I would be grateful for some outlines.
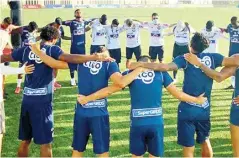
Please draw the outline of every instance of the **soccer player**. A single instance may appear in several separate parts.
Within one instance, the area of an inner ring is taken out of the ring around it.
[[[212,157],[213,153],[209,138],[211,122],[210,124],[210,107],[211,93],[213,82],[213,80],[200,70],[200,68],[187,62],[183,56],[178,56],[180,57],[175,58],[172,63],[167,64],[139,63],[134,63],[131,65],[131,69],[140,66],[151,69],[161,71],[174,71],[180,69],[184,69],[184,77],[183,92],[193,96],[197,96],[205,92],[205,97],[207,97],[207,101],[201,105],[196,104],[188,102],[180,102],[178,109],[178,122],[177,126],[178,132],[178,144],[183,146],[183,157],[193,157],[194,155],[195,144],[194,143],[194,138],[195,132],[197,136],[196,140],[201,146],[201,151],[202,157]],[[223,61],[224,57],[217,53],[202,53],[209,45],[209,41],[203,35],[199,33],[195,33],[191,40],[190,47],[190,51],[196,55],[200,58],[201,62],[212,69],[216,69],[216,68],[225,64]]]
[[[52,26],[58,29],[60,37],[59,38],[55,45],[59,46],[61,49],[61,45],[62,39],[65,40],[71,40],[71,37],[69,37],[65,36],[64,27],[63,29],[62,23],[62,19],[59,17],[58,16],[55,20],[55,22],[50,24],[50,26]],[[54,90],[58,89],[56,88],[61,88],[61,86],[56,80],[58,74],[58,70],[56,69],[54,69]]]
[[[218,53],[218,39],[223,38],[227,39],[229,38],[225,37],[220,29],[214,26],[214,22],[210,20],[211,21],[207,21],[206,26],[204,29],[202,29],[201,33],[206,37],[207,37],[210,43],[209,48],[207,48],[207,49],[203,51],[205,52],[214,53]]]
[[[162,108],[162,91],[163,87],[164,87],[176,98],[182,101],[191,102],[201,104],[205,102],[206,98],[203,97],[203,94],[196,98],[179,91],[173,83],[173,80],[167,72],[158,72],[151,70],[146,70],[138,75],[129,85],[131,100],[131,110],[130,118],[131,116],[130,139],[130,152],[133,157],[139,156],[143,156],[146,151],[150,152],[149,153],[150,157],[162,157],[164,152],[164,128]],[[116,85],[112,85],[95,93],[85,97],[81,95],[78,100],[84,106],[95,100],[100,99],[106,97],[111,94],[122,89],[123,88]],[[146,56],[141,56],[138,61],[141,62],[150,62],[150,57]],[[123,76],[129,73],[132,71],[124,71]],[[129,84],[125,84],[126,87]]]
[[[231,23],[227,26],[227,29],[222,29],[227,33],[229,33],[230,39],[229,56],[231,56],[235,54],[238,54],[239,53],[238,49],[239,51],[239,28],[238,21],[237,17],[233,16],[231,19]],[[230,86],[225,89],[233,89],[235,86],[235,78],[233,75],[231,78],[231,84],[232,82],[231,86]]]
[[[113,19],[111,25],[104,26],[106,31],[107,41],[107,48],[111,57],[115,59],[117,64],[118,64],[118,67],[121,62],[121,52],[120,43],[119,34],[123,32],[124,30],[123,26],[119,26],[119,21],[117,19]]]
[[[141,55],[141,50],[140,29],[144,27],[139,23],[135,22],[131,19],[127,19],[125,22],[125,24],[124,28],[126,31],[126,57],[127,59],[126,64],[126,68],[128,68],[130,64],[130,62],[132,58],[133,52],[137,61]]]
[[[194,29],[187,23],[182,21],[178,21],[178,22],[175,28],[174,26],[173,33],[170,34],[173,34],[175,38],[175,41],[173,51],[173,59],[174,59],[179,56],[184,55],[184,54],[189,52],[189,48],[190,38],[191,33],[195,33]],[[173,71],[173,76],[175,84],[177,81],[176,77],[177,75],[177,71]]]
[[[36,144],[40,145],[40,157],[48,157],[52,156],[51,142],[53,141],[53,130],[54,132],[53,123],[52,103],[53,93],[53,69],[68,69],[68,64],[62,61],[64,61],[70,59],[72,63],[82,63],[93,60],[104,60],[106,56],[100,55],[82,55],[74,54],[74,55],[65,53],[57,46],[55,44],[59,37],[59,33],[57,29],[53,27],[44,27],[40,35],[41,38],[44,42],[41,49],[46,57],[50,57],[61,60],[56,62],[59,64],[55,66],[50,66],[42,62],[42,60],[36,55],[32,51],[29,46],[25,47],[15,50],[12,54],[8,55],[1,55],[1,62],[12,61],[20,61],[24,63],[27,62],[30,64],[34,64],[35,68],[34,73],[30,75],[26,75],[25,80],[22,104],[21,111],[19,133],[19,138],[21,141],[20,146],[18,152],[18,156],[23,157],[28,157],[29,148],[32,138]],[[52,61],[51,64],[55,64]]]
[[[176,25],[177,24],[173,24],[171,25],[167,24],[159,23],[159,17],[157,13],[153,13],[151,17],[152,17],[152,22],[141,22],[141,23],[144,27],[148,28],[148,30],[150,34],[150,41],[149,54],[150,58],[151,56],[152,62],[155,62],[158,56],[159,63],[163,61],[164,49],[164,30],[170,27],[172,27]],[[141,21],[135,20],[136,21],[140,22]]]
[[[74,134],[72,148],[73,146],[73,157],[83,157],[83,152],[85,151],[88,140],[90,134],[92,135],[93,143],[93,149],[94,153],[101,157],[108,157],[110,132],[109,125],[109,117],[107,107],[107,99],[106,98],[94,101],[82,106],[78,102],[77,104],[74,121]],[[141,73],[143,69],[137,69],[131,73],[123,77],[120,72],[116,62],[106,62],[96,61],[92,60],[83,64],[78,64],[78,86],[80,95],[88,95],[108,86],[108,79],[112,80],[114,84],[118,85],[119,87],[123,87],[131,82],[137,76]],[[47,56],[43,53],[37,50],[33,50],[41,59],[51,67],[55,65],[54,63],[59,64],[53,59]],[[72,58],[65,59],[63,60],[70,63],[75,60],[73,56]]]
[[[20,74],[25,74],[23,73],[30,74],[33,72],[34,68],[34,66],[32,65],[26,66],[25,64],[23,67],[19,68],[14,68],[7,66],[2,65],[4,64],[0,64],[0,83],[2,82],[3,78],[3,75]],[[1,155],[2,143],[3,135],[5,132],[5,112],[4,108],[3,93],[3,88],[1,83],[0,85],[0,157]],[[8,32],[4,31],[5,30],[0,30],[0,35],[1,33],[0,40],[0,54],[2,54],[2,52],[5,47],[9,41],[9,36]]]
[[[35,42],[37,37],[38,24],[37,26],[36,22],[32,21],[26,26],[19,27],[17,28],[12,30],[11,33],[12,34],[20,34],[21,36],[21,46],[23,47],[29,45],[29,42]],[[19,94],[21,90],[22,74],[20,74],[18,75],[17,86],[15,90],[15,94]],[[21,63],[19,63],[19,67],[22,67],[23,64]]]
[[[92,41],[90,49],[90,53],[92,54],[99,51],[101,46],[105,46],[106,42],[106,32],[104,27],[107,23],[107,16],[104,14],[103,14],[100,19],[97,19],[91,22],[90,24],[92,28]]]
[[[87,26],[89,23],[89,21],[87,21],[83,20],[83,18],[81,14],[81,10],[80,9],[76,9],[74,13],[75,13],[75,18],[74,20],[64,21],[63,20],[62,25],[68,26],[70,27],[71,37],[71,44],[70,53],[73,54],[79,53],[80,54],[85,54],[85,33],[91,29],[89,26]],[[71,80],[71,84],[72,86],[76,86],[76,83],[74,77],[74,71],[76,71],[76,67],[71,67],[70,72]]]
[[[235,89],[233,95],[233,100],[231,105],[230,116],[230,122],[231,136],[232,144],[234,155],[234,157],[239,157],[239,114],[238,116],[239,108],[239,68],[238,70],[239,64],[239,55],[234,55],[230,57],[226,58],[223,59],[223,65],[229,67],[225,67],[219,72],[218,72],[204,65],[203,64],[198,57],[193,54],[185,54],[185,59],[192,64],[198,67],[207,75],[218,82],[222,82],[222,81],[231,76],[235,76],[236,80],[235,85]]]

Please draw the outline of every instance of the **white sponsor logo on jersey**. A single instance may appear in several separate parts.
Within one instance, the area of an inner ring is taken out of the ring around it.
[[[37,56],[34,52],[30,51],[29,55],[29,59],[32,60],[36,60],[34,61],[38,64],[41,64],[42,63],[42,59],[41,61],[40,57]],[[45,53],[46,53],[46,49],[44,48],[42,48],[41,51]]]
[[[202,63],[206,66],[210,68],[211,68],[212,62],[210,57],[208,56],[204,56],[201,60],[200,58],[201,62]],[[198,68],[200,67],[193,65],[197,68]]]
[[[94,61],[90,61],[85,63],[84,62],[83,66],[89,68],[90,69],[90,73],[93,75],[94,75],[98,74],[100,70],[102,67],[102,62]]]
[[[143,72],[136,78],[142,80],[145,84],[149,84],[153,82],[155,75],[154,71],[150,70],[148,71]]]

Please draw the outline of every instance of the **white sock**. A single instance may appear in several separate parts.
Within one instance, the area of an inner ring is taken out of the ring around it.
[[[234,89],[235,87],[235,76],[232,76],[231,79],[231,83]]]
[[[53,82],[54,80],[54,84],[56,82],[56,78],[54,78]]]
[[[17,82],[17,87],[21,87],[21,85],[22,79],[18,79]]]
[[[75,81],[75,79],[73,78],[71,78],[71,81]]]

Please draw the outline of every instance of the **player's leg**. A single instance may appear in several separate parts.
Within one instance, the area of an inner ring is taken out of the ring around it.
[[[224,89],[234,89],[235,87],[235,76],[232,76],[231,79],[231,85],[228,87]],[[235,54],[236,53],[230,52],[229,53],[229,57]]]
[[[194,145],[195,145],[194,141],[195,127],[193,122],[189,120],[182,119],[178,119],[177,127],[178,133],[178,144],[182,146],[183,148],[183,157],[193,157],[194,155]]]
[[[173,61],[178,55],[178,46],[175,42],[174,44],[173,51]],[[177,71],[173,71],[173,78],[176,83],[177,80]]]
[[[141,55],[142,51],[141,50],[141,46],[136,47],[134,49],[134,53],[137,61],[138,61]]]
[[[21,86],[23,75],[22,74],[18,74],[17,85],[16,89],[15,90],[15,94],[19,94],[21,90]],[[23,65],[23,64],[19,62],[19,67],[22,67]]]
[[[163,124],[159,125],[149,126],[148,134],[147,137],[148,143],[148,147],[149,157],[163,157],[164,153],[164,125]]]
[[[29,151],[29,147],[31,142],[32,136],[32,128],[30,124],[31,124],[30,117],[29,113],[27,109],[28,105],[23,103],[22,104],[20,117],[19,130],[19,140],[21,140],[18,150],[18,157],[28,157]]]
[[[54,90],[58,89],[56,88],[61,88],[61,85],[58,83],[56,78],[57,78],[58,73],[58,69],[53,69],[54,83]]]
[[[144,126],[131,126],[130,129],[130,141],[129,139],[130,152],[132,155],[132,157],[143,157],[143,156],[147,150],[146,143],[146,138],[144,132],[145,134]]]
[[[196,129],[197,138],[196,139],[197,143],[201,144],[201,156],[204,157],[213,157],[213,152],[211,144],[209,138],[211,125],[210,120],[201,120],[203,121],[198,121],[195,123]]]
[[[30,111],[30,115],[32,130],[33,135],[34,143],[40,145],[40,156],[43,157],[52,157],[52,151],[51,144],[53,140],[53,135],[54,131],[53,124],[53,120],[52,103],[43,103],[45,104],[40,104],[32,105],[32,109]]]
[[[3,136],[5,132],[5,113],[4,106],[4,102],[1,102],[0,105],[0,156],[1,158],[2,144]]]
[[[90,132],[89,123],[88,118],[80,116],[81,115],[76,112],[78,111],[77,108],[74,117],[73,134],[73,139],[72,146],[73,150],[72,153],[72,157],[83,157],[83,154],[86,149],[86,146],[89,138]],[[79,106],[81,105],[76,105]]]
[[[155,47],[150,46],[149,49],[149,55],[151,58],[151,62],[156,62],[157,54],[157,52],[155,52]]]
[[[239,157],[239,114],[238,116],[239,111],[239,107],[235,105],[233,105],[231,106],[230,115],[230,124],[231,138],[233,150],[233,153],[234,157]]]
[[[118,49],[110,49],[109,52],[111,58],[115,59],[116,62],[118,66],[119,66],[119,65],[121,62],[121,49],[120,48]]]
[[[164,46],[160,46],[155,48],[155,53],[156,51],[158,55],[158,59],[161,64],[163,62],[164,54]]]
[[[126,60],[127,58],[126,63],[126,68],[129,68],[129,64],[130,65],[133,53],[133,50],[135,49],[126,47]]]
[[[105,116],[101,116],[93,117],[89,118],[90,131],[91,131],[93,143],[93,150],[95,154],[99,157],[109,157],[109,155],[110,133],[109,116],[107,115]]]

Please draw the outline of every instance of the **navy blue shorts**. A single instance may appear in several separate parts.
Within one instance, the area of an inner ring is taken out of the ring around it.
[[[149,49],[149,56],[150,56],[152,60],[156,60],[158,56],[159,61],[162,61],[164,56],[164,50],[163,46],[150,46]]]
[[[236,126],[239,126],[239,106],[238,106],[234,104],[232,104],[230,112],[230,123]]]
[[[195,145],[194,139],[195,131],[197,136],[196,138],[196,142],[200,144],[204,143],[207,138],[208,138],[210,134],[210,130],[211,126],[210,120],[193,120],[195,121],[189,120],[178,120],[177,126],[178,134],[178,144],[183,146],[186,147],[191,147]]]
[[[84,55],[86,53],[85,50],[85,45],[83,44],[81,45],[71,45],[70,52],[72,54],[80,54]]]
[[[74,124],[74,130],[73,141],[72,145],[73,149],[83,153],[86,149],[86,147],[90,134],[92,135],[93,145],[93,150],[95,154],[101,154],[109,151],[110,136],[109,117],[108,115],[104,116],[90,117],[83,117],[77,116],[75,113]]]
[[[121,49],[120,48],[118,49],[110,49],[108,50],[111,58],[115,59],[117,64],[121,63]]]
[[[100,51],[100,47],[103,46],[105,47],[105,45],[91,45],[90,50],[90,54],[96,53]]]
[[[39,145],[52,143],[53,139],[53,132],[54,134],[53,122],[52,103],[36,104],[30,104],[22,103],[20,119],[19,132],[19,139],[23,141],[26,140],[30,140],[33,138],[35,144],[39,144]]]
[[[143,126],[134,126],[130,128],[130,153],[136,155],[136,156],[140,156],[144,155],[144,154],[147,150],[151,155],[159,157],[159,156],[162,157],[164,153],[164,125],[147,125]]]
[[[135,56],[137,61],[138,61],[138,60],[141,55],[141,47],[140,46],[136,46],[138,47],[130,48],[126,47],[126,58],[128,59],[132,59],[133,54],[133,52]]]

